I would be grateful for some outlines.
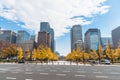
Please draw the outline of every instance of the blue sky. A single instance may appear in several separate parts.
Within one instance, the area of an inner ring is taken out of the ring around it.
[[[36,2],[33,0],[28,1],[28,0],[25,1],[23,0],[17,2],[17,0],[14,0],[10,2],[7,0],[1,0],[0,3],[0,27],[3,29],[13,30],[13,31],[17,32],[17,30],[25,30],[29,32],[31,34],[35,34],[37,35],[38,30],[39,32],[39,23],[42,21],[46,21],[50,22],[51,27],[55,30],[56,50],[62,54],[60,55],[65,55],[70,52],[70,28],[75,24],[80,24],[82,25],[82,29],[83,35],[84,37],[84,33],[90,28],[97,28],[101,30],[101,36],[104,37],[111,37],[111,30],[112,30],[117,27],[120,26],[120,9],[119,11],[120,5],[119,6],[120,0],[95,0],[86,0],[82,1],[83,0],[79,0],[73,1],[75,0],[70,0],[69,2],[65,0],[61,0],[55,1],[57,0],[51,0],[51,2],[48,1],[50,0],[41,0],[41,3],[39,4],[35,4],[39,2],[39,0],[36,0]],[[84,4],[85,6],[81,8],[81,4],[82,6]],[[84,2],[85,3],[80,3],[81,1]],[[90,8],[90,9],[87,8],[91,7]],[[62,4],[63,6],[60,5]],[[51,6],[52,4],[52,8]]]

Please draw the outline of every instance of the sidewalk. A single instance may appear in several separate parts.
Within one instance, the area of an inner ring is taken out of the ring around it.
[[[48,63],[21,63],[24,64],[30,64],[43,65],[70,65],[83,66],[120,66],[120,63],[116,63],[108,65],[106,64],[92,64],[94,65],[88,64],[81,64],[83,63],[79,64],[66,62],[62,63],[63,62],[50,62]],[[18,63],[13,63],[15,62],[11,63],[6,63],[8,62],[4,63],[0,63],[1,64],[20,64]]]

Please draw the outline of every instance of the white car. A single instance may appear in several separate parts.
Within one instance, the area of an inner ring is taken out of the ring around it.
[[[102,59],[104,60],[101,60],[101,64],[110,64],[110,60],[106,59]]]

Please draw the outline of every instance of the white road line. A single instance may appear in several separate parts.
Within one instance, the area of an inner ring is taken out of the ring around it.
[[[62,71],[66,73],[69,72],[71,71],[69,71]]]
[[[85,73],[85,71],[77,71],[77,73]]]
[[[33,80],[31,79],[24,79],[27,80]]]
[[[108,78],[108,76],[96,76],[96,78]]]
[[[25,72],[25,74],[32,74],[32,72]]]
[[[109,74],[120,74],[119,72],[112,72]]]
[[[76,77],[85,77],[85,75],[73,75]]]
[[[94,72],[92,73],[98,74],[102,74],[102,72]]]
[[[40,75],[48,75],[48,73],[40,73]]]
[[[66,76],[66,74],[56,74],[56,76]]]
[[[17,79],[13,77],[6,77],[6,79],[15,80]]]
[[[33,71],[30,69],[26,69],[26,71]]]

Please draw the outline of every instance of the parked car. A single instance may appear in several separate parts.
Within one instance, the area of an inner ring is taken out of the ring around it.
[[[98,61],[94,60],[89,60],[90,64],[98,64]]]
[[[18,63],[25,63],[25,61],[23,60],[19,60]]]
[[[102,59],[104,60],[101,60],[101,64],[110,64],[110,60],[106,59]]]

